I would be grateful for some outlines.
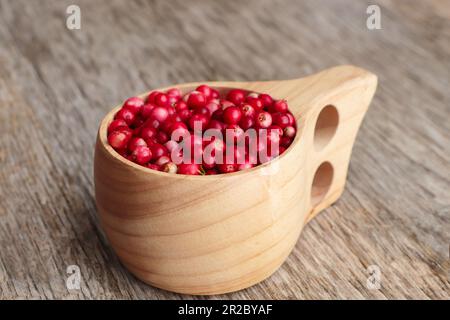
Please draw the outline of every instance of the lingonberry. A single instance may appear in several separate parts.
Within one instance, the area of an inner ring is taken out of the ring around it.
[[[273,103],[273,99],[270,95],[266,94],[262,93],[264,94],[259,94],[258,98],[262,101],[264,108],[269,108],[271,107]]]
[[[197,91],[203,94],[206,99],[207,100],[211,99],[212,91],[211,87],[210,87],[206,85],[200,85],[200,86],[196,88],[196,92]]]
[[[270,113],[263,111],[262,111],[258,113],[256,117],[256,125],[260,128],[268,128],[272,123],[272,117]]]
[[[250,117],[254,118],[256,114],[256,110],[255,109],[252,105],[248,104],[242,104],[240,108],[242,112],[243,116]]]
[[[115,117],[115,119],[120,119],[124,120],[127,124],[127,125],[131,125],[135,119],[135,114],[131,111],[129,109],[121,108],[117,113]]]
[[[233,89],[228,92],[226,99],[237,105],[241,104],[245,100],[246,96],[246,92],[240,89]]]
[[[250,105],[256,110],[258,111],[263,109],[263,103],[261,99],[254,97],[247,97],[246,100],[246,102]]]
[[[123,157],[148,168],[169,173],[196,175],[207,175],[233,172],[248,169],[271,160],[284,152],[290,146],[297,132],[297,126],[285,100],[274,100],[270,95],[263,93],[252,93],[239,89],[230,89],[224,98],[220,96],[219,91],[206,85],[202,85],[182,96],[182,92],[175,87],[164,91],[152,91],[144,101],[136,96],[125,101],[123,105],[107,128],[107,141]],[[201,135],[193,135],[197,122],[202,131]],[[256,131],[245,134],[244,130],[256,129]],[[233,157],[227,157],[226,151],[233,152]],[[241,141],[246,146],[240,146]],[[179,166],[175,164],[184,161]]]
[[[166,107],[170,106],[170,103],[168,95],[164,93],[159,93],[155,95],[154,99],[154,103],[158,106],[162,107]]]
[[[288,126],[284,128],[283,133],[284,131],[284,136],[290,138],[294,138],[296,134],[296,130],[295,128],[291,126]]]
[[[132,138],[131,138],[128,144],[128,150],[132,152],[136,150],[138,146],[147,146],[147,144],[143,138],[139,137],[134,137]]]
[[[108,136],[108,143],[115,149],[122,149],[126,148],[131,136],[130,134],[127,134],[127,131],[123,130],[112,131]]]
[[[163,156],[167,156],[168,155],[168,151],[165,146],[162,145],[158,143],[156,143],[151,146],[150,145],[150,149],[154,159],[157,159]]]
[[[225,123],[230,125],[237,124],[238,124],[240,120],[242,117],[242,113],[241,109],[235,106],[231,106],[224,110],[223,115],[223,119]]]
[[[150,119],[153,119],[158,121],[161,123],[165,121],[169,116],[169,113],[167,108],[163,107],[155,107],[151,112]]]
[[[148,147],[144,146],[138,146],[132,153],[132,157],[136,163],[141,164],[145,164],[150,161],[150,160],[152,157],[152,153]]]
[[[115,120],[113,120],[108,127],[107,132],[108,134],[116,130],[121,127],[125,127],[126,128],[128,126],[124,119],[117,119]]]
[[[166,162],[162,167],[162,171],[168,173],[177,173],[178,169],[177,165],[175,163],[171,162]]]
[[[217,164],[218,170],[222,173],[231,173],[236,171],[237,169],[237,165],[235,164],[219,164],[218,166]]]
[[[273,108],[272,112],[276,112],[285,113],[288,111],[288,106],[286,100],[278,100],[273,103]]]
[[[179,165],[178,166],[178,172],[179,174],[192,175],[199,175],[201,171],[200,169],[201,169],[199,165],[197,164],[181,164]]]
[[[289,116],[285,113],[275,113],[271,115],[273,116],[273,122],[276,126],[277,125],[283,129],[290,125],[291,123]]]
[[[123,108],[130,110],[132,113],[137,114],[140,110],[144,104],[144,102],[141,98],[137,97],[133,97],[126,100],[123,106]]]
[[[152,139],[156,138],[157,131],[154,127],[146,126],[148,127],[143,127],[140,131],[140,137],[141,137],[145,140]]]
[[[161,167],[155,164],[149,163],[145,166],[148,168],[153,170],[160,171],[161,169]]]
[[[204,94],[200,92],[196,91],[194,91],[189,94],[187,102],[188,106],[195,109],[195,108],[199,108],[205,106],[206,104],[206,99]]]
[[[243,130],[247,130],[253,127],[255,123],[255,121],[253,117],[249,116],[244,116],[239,123],[239,125]]]

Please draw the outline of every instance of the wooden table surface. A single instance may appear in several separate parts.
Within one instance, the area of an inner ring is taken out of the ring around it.
[[[283,266],[269,279],[246,290],[213,298],[255,299],[376,298],[428,298],[449,299],[450,187],[450,2],[410,0],[356,1],[349,0],[307,1],[132,1],[0,0],[0,298],[82,298],[168,299],[190,298],[150,287],[133,277],[121,266],[99,227],[93,193],[93,148],[99,122],[110,108],[132,95],[161,86],[191,81],[214,80],[260,80],[298,78],[338,64],[352,64],[369,69],[380,77],[378,90],[358,135],[351,162],[346,190],[339,201],[306,226],[293,252]],[[66,29],[66,7],[73,2],[81,7],[81,30]],[[369,30],[366,25],[368,3],[380,5],[382,30]],[[80,266],[81,286],[79,290],[66,288],[67,268],[70,264]],[[380,279],[380,288],[367,285],[367,281]]]

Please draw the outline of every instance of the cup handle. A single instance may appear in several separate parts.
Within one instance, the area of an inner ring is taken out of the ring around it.
[[[284,81],[284,90],[290,90],[286,97],[293,113],[296,118],[304,145],[304,149],[308,152],[305,165],[307,166],[306,185],[311,186],[311,194],[307,219],[308,222],[321,211],[335,202],[341,195],[344,189],[351,153],[358,130],[375,92],[377,85],[377,76],[363,69],[352,66],[337,66],[306,78]]]

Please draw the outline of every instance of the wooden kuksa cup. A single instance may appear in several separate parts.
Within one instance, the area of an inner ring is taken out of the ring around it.
[[[339,66],[302,79],[261,82],[201,82],[223,91],[232,88],[241,88],[250,91],[267,93],[278,99],[286,99],[293,114],[297,120],[298,131],[294,141],[286,152],[271,162],[251,169],[229,174],[205,176],[191,176],[165,173],[145,168],[123,158],[107,143],[107,127],[120,107],[114,108],[101,122],[96,145],[94,171],[96,200],[100,221],[111,244],[124,266],[145,283],[174,292],[200,295],[225,293],[246,288],[267,278],[279,268],[294,247],[305,224],[319,212],[334,203],[343,192],[351,153],[358,129],[376,89],[377,76],[355,66]],[[175,85],[184,92],[193,90],[201,83]]]

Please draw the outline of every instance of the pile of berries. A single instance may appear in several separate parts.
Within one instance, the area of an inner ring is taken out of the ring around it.
[[[127,159],[148,168],[165,172],[192,175],[208,175],[233,172],[248,169],[271,160],[284,152],[292,142],[296,134],[297,129],[294,117],[290,112],[286,100],[275,100],[268,94],[251,93],[240,89],[231,89],[221,98],[219,91],[206,85],[202,85],[184,95],[179,89],[173,88],[164,92],[152,91],[145,100],[138,97],[129,98],[115,116],[107,130],[109,144],[121,155]]]

